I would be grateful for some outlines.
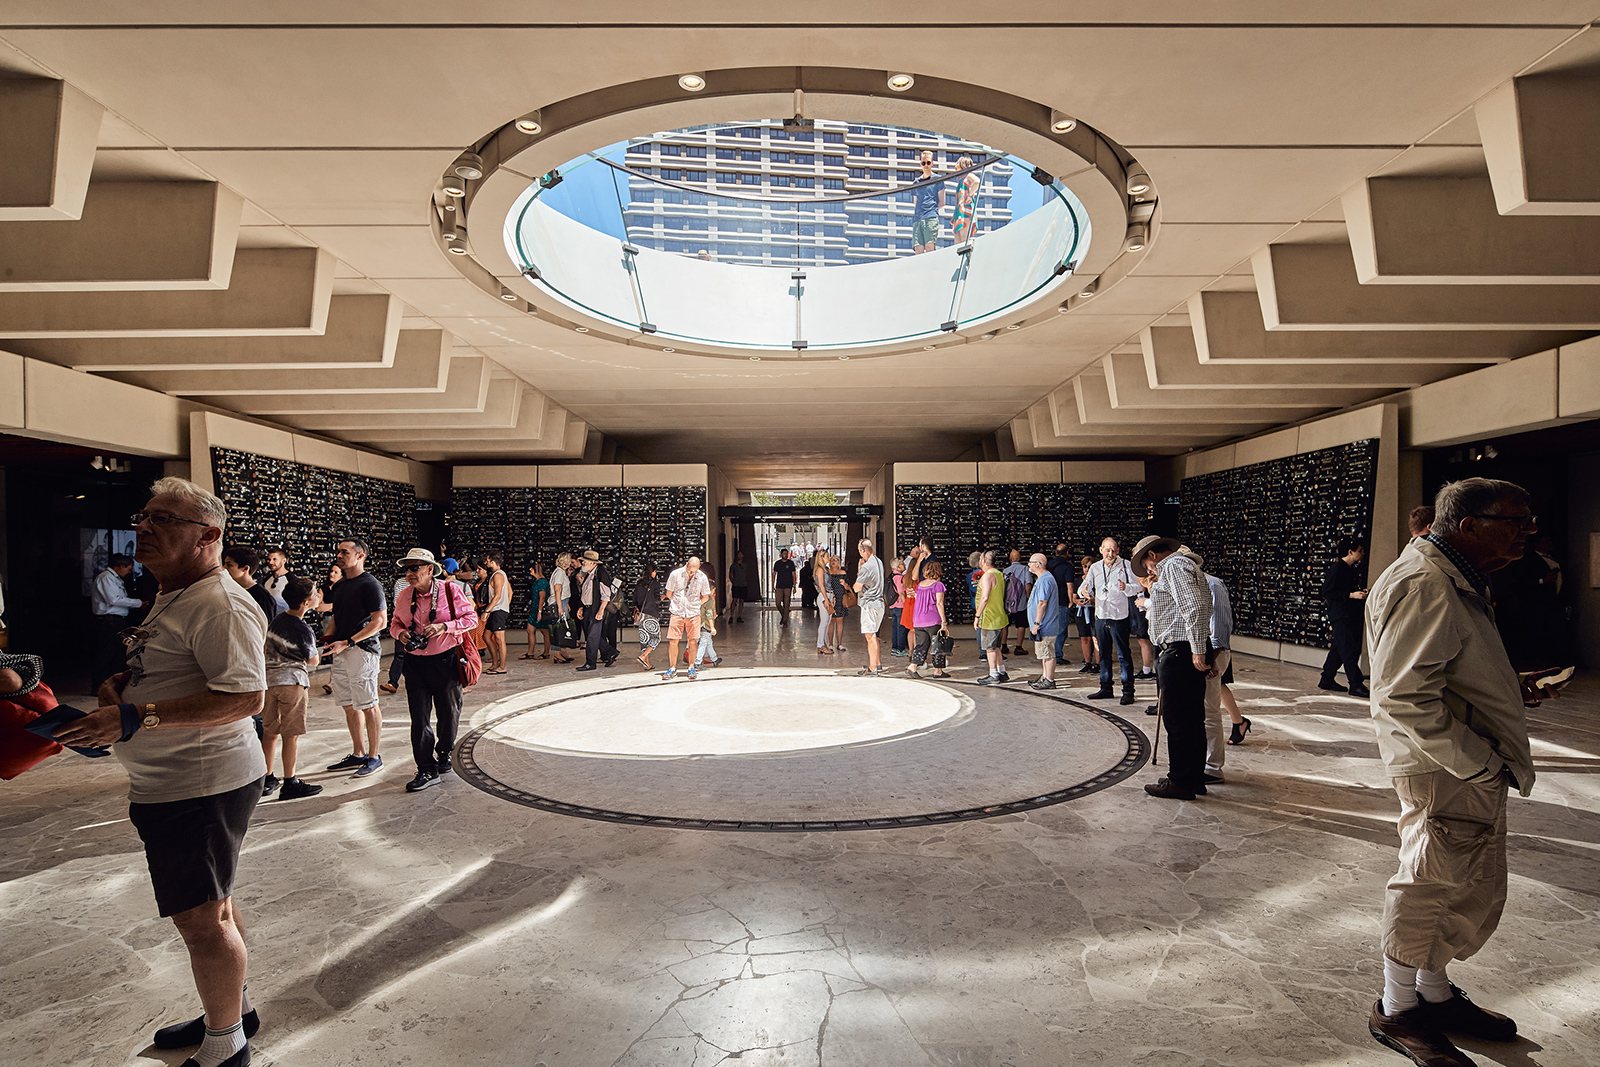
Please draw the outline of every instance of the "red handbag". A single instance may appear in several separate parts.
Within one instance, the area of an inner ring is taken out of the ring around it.
[[[457,657],[458,674],[462,687],[470,687],[476,684],[482,674],[483,668],[481,655],[470,633],[458,636]],[[456,596],[459,595],[454,582],[445,582],[446,594],[450,607],[450,617],[453,622],[457,619]]]
[[[11,780],[50,756],[63,751],[63,746],[29,732],[25,729],[26,724],[56,707],[58,702],[50,687],[41,681],[35,689],[27,694],[0,700],[0,779]]]

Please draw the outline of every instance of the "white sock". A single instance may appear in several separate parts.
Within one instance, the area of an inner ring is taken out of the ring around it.
[[[208,1026],[205,1031],[205,1037],[199,1049],[193,1057],[199,1067],[218,1067],[240,1050],[246,1046],[242,1020],[235,1022],[232,1026],[222,1030],[214,1030]]]
[[[1444,967],[1436,971],[1417,970],[1415,988],[1421,998],[1431,1003],[1440,1003],[1451,999],[1450,983]]]
[[[1384,957],[1384,983],[1383,1010],[1384,1014],[1391,1017],[1398,1012],[1414,1009],[1418,1004],[1417,988],[1418,970]]]
[[[242,990],[242,1006],[241,1008],[242,1014],[248,1014],[252,1009],[248,991],[247,983]]]

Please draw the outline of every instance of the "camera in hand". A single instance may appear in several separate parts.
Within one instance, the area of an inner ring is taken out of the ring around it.
[[[413,631],[406,631],[398,639],[407,652],[417,652],[427,645],[430,639],[427,635]]]

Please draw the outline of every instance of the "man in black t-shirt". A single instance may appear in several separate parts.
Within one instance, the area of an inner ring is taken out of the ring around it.
[[[791,600],[796,576],[796,565],[790,558],[789,549],[783,549],[774,567],[774,589],[777,606],[780,611],[780,625],[787,627]]]
[[[1333,691],[1347,691],[1358,698],[1368,696],[1365,678],[1359,663],[1363,641],[1364,583],[1358,567],[1365,557],[1365,545],[1353,538],[1343,538],[1336,545],[1336,559],[1327,567],[1320,594],[1326,605],[1332,631],[1331,649],[1323,666],[1319,689]],[[1342,665],[1346,675],[1349,690],[1337,683],[1335,676]]]
[[[386,597],[381,583],[364,569],[368,547],[363,540],[351,538],[339,542],[336,557],[345,577],[334,586],[331,596],[332,613],[327,654],[332,659],[331,680],[335,700],[343,706],[352,743],[352,754],[330,766],[328,770],[354,770],[356,776],[367,776],[383,766],[378,752],[381,721],[378,693],[380,646],[377,635],[387,626]]]
[[[224,570],[237,584],[247,592],[261,609],[269,625],[279,612],[277,601],[266,587],[256,581],[253,572],[259,561],[259,555],[255,550],[244,546],[229,546],[223,553],[222,562]]]

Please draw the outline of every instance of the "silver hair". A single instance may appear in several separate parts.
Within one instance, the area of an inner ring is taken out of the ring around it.
[[[1436,498],[1433,529],[1443,536],[1459,535],[1461,522],[1464,518],[1486,513],[1502,502],[1524,506],[1531,505],[1531,495],[1523,487],[1508,481],[1474,477],[1449,483],[1441,488]]]
[[[168,495],[177,497],[189,503],[212,525],[220,529],[226,529],[228,518],[226,506],[218,497],[189,480],[169,475],[158,480],[151,487],[151,496]]]

